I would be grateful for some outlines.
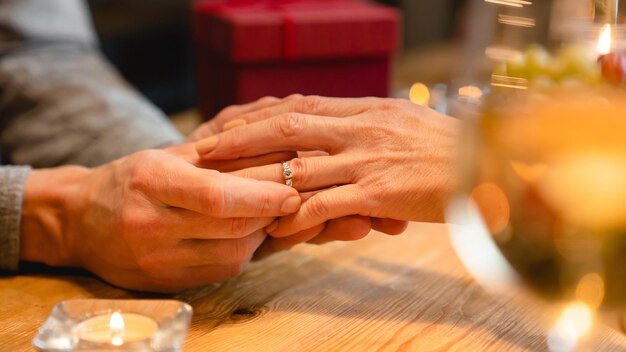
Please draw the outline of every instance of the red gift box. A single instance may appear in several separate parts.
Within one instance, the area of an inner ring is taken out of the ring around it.
[[[390,58],[397,48],[399,36],[399,13],[393,8],[368,2],[353,0],[204,0],[194,3],[194,28],[197,53],[199,105],[204,117],[209,119],[222,108],[232,104],[246,103],[268,95],[282,97],[295,93],[343,97],[374,96],[388,96],[390,87]]]

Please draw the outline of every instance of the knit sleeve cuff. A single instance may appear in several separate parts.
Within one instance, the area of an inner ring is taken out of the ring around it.
[[[30,168],[25,166],[8,166],[6,167],[0,167],[0,269],[11,270],[17,270],[19,262],[20,242],[20,224],[24,185]]]

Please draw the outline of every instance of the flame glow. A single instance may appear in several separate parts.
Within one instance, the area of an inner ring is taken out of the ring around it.
[[[593,312],[589,306],[581,302],[575,302],[566,306],[553,328],[548,335],[548,344],[551,351],[572,351],[578,346],[580,341],[589,333],[593,325]]]
[[[611,51],[612,44],[611,31],[611,25],[607,24],[603,27],[603,29],[598,40],[597,47],[598,53],[601,55],[605,55],[610,53]]]
[[[124,342],[122,336],[125,329],[125,324],[123,316],[120,313],[116,312],[111,315],[109,326],[111,337],[111,344],[115,346],[121,346]]]

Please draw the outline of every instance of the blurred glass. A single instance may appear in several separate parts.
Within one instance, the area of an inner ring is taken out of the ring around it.
[[[469,28],[463,65],[456,76],[456,115],[466,120],[467,126],[460,158],[463,178],[460,190],[449,206],[449,221],[460,226],[453,226],[453,242],[463,262],[482,284],[494,287],[519,283],[552,302],[566,303],[546,337],[550,350],[567,351],[581,349],[583,339],[592,329],[595,318],[602,311],[616,317],[626,308],[626,63],[623,17],[619,1],[563,0],[475,0],[470,7]]]

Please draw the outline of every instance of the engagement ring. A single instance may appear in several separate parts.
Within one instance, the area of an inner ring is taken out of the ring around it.
[[[283,161],[285,162],[282,162],[283,174],[285,180],[285,184],[288,186],[292,187],[293,185],[293,173],[287,161]]]

